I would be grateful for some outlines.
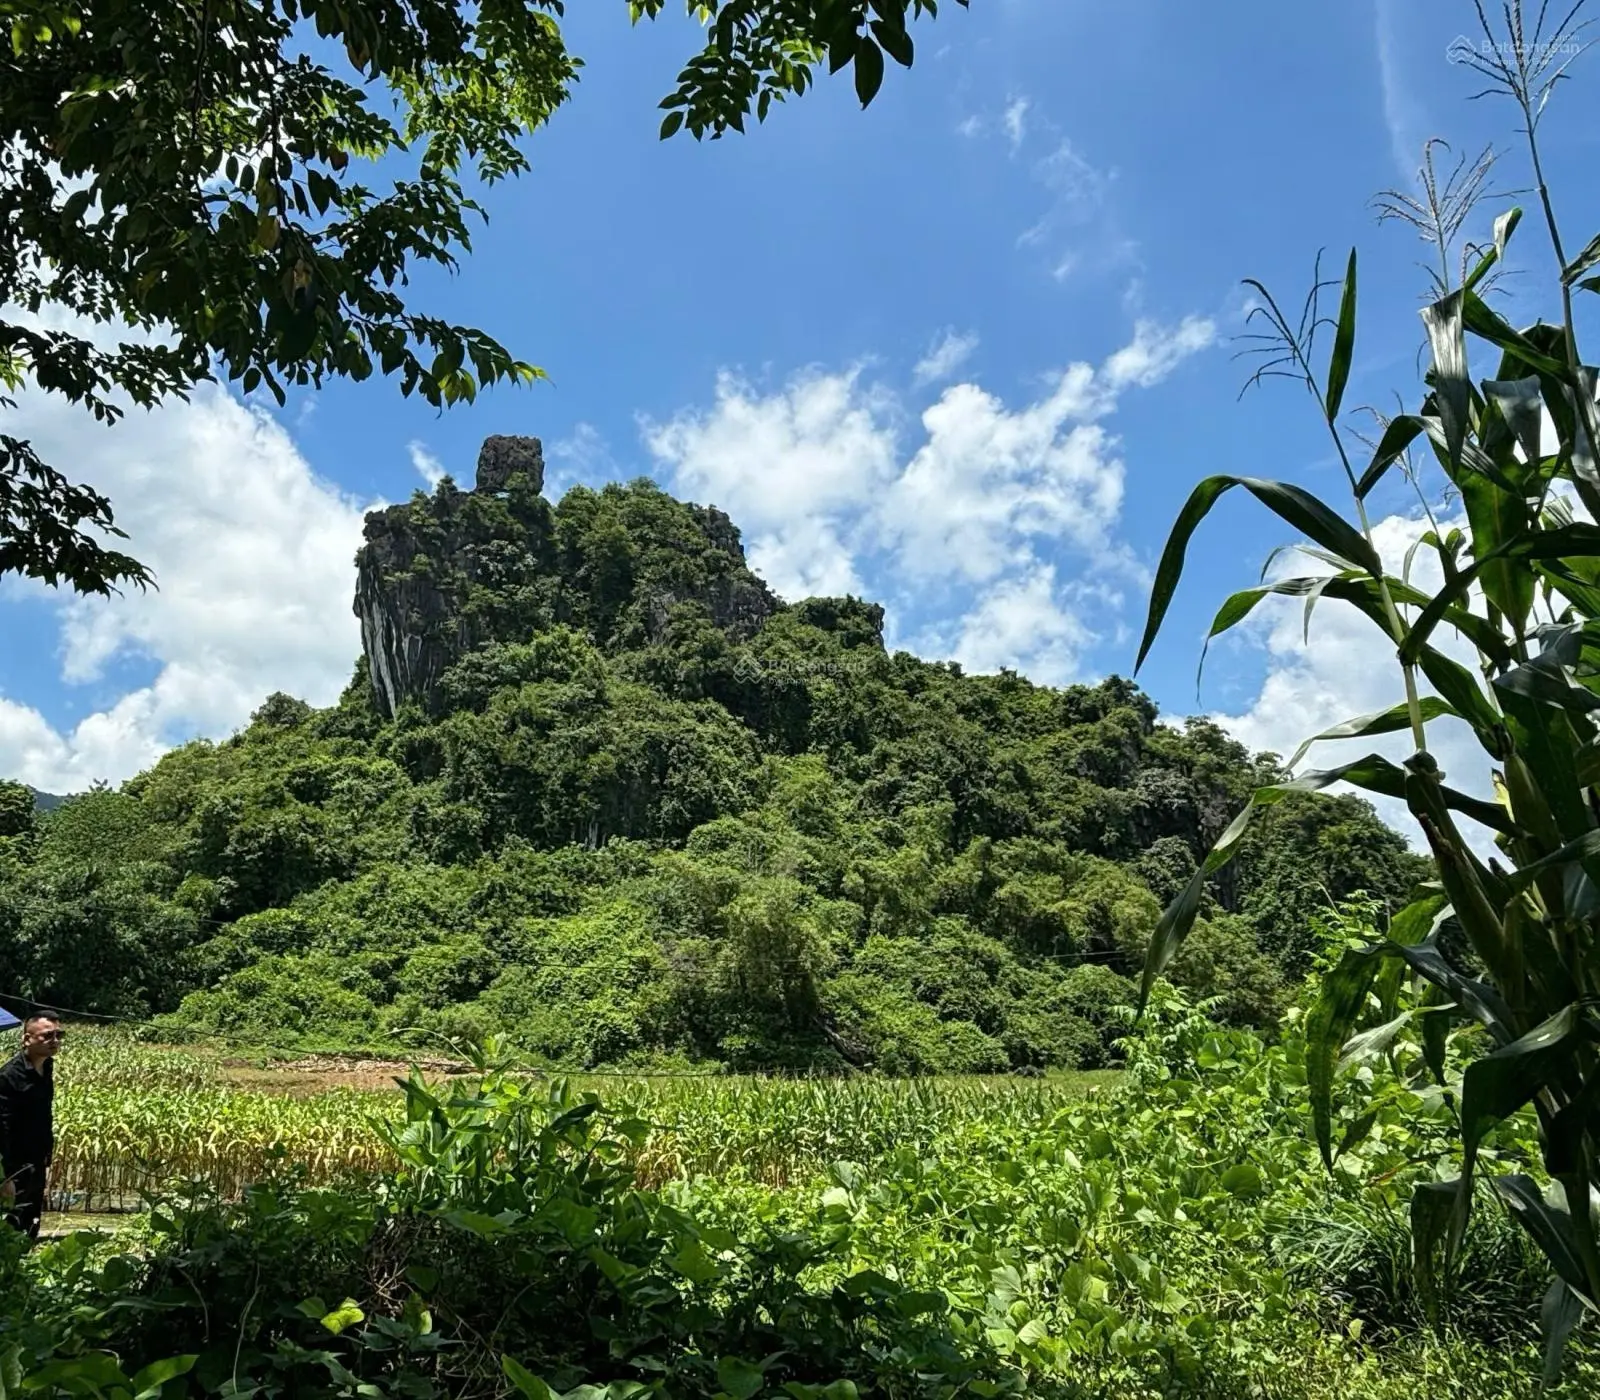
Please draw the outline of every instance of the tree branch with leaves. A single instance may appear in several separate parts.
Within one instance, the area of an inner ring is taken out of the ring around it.
[[[483,331],[414,309],[403,292],[414,267],[457,268],[485,208],[464,189],[469,176],[489,185],[530,168],[524,144],[568,100],[582,64],[563,41],[561,0],[174,0],[0,0],[0,386],[60,394],[103,422],[185,395],[213,379],[285,398],[287,389],[382,374],[435,407],[472,401],[485,384],[536,382],[543,373]],[[908,22],[937,12],[933,0],[689,0],[687,11],[710,31],[703,49],[682,71],[665,130],[717,137],[811,86],[814,66],[853,67],[864,106],[880,89],[885,51],[906,66],[914,57]],[[146,566],[101,544],[117,533],[110,501],[42,463],[29,444],[12,435],[0,460],[0,573],[14,570],[88,593],[153,582]],[[408,155],[415,168],[382,191],[368,184],[371,163]],[[628,0],[634,21],[659,16],[666,0]]]

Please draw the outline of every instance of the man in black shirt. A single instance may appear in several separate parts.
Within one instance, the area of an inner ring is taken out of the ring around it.
[[[53,1061],[65,1035],[59,1020],[48,1014],[30,1015],[22,1025],[22,1051],[0,1069],[0,1164],[4,1178],[0,1186],[0,1203],[9,1204],[8,1222],[33,1240],[38,1239],[49,1166],[53,1153]]]

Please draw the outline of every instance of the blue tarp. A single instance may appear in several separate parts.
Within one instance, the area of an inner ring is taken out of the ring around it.
[[[6,1029],[17,1026],[21,1023],[18,1018],[8,1012],[2,1007],[0,1007],[0,1030]]]

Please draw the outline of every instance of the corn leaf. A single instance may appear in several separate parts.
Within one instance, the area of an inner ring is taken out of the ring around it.
[[[1157,570],[1145,631],[1136,660],[1135,673],[1142,667],[1167,612],[1181,576],[1190,537],[1220,497],[1235,486],[1243,487],[1297,530],[1325,548],[1352,561],[1376,577],[1383,573],[1378,557],[1361,533],[1315,496],[1289,483],[1217,474],[1202,481],[1191,494],[1171,532]]]

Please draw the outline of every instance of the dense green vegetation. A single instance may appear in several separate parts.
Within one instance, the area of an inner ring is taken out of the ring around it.
[[[1001,1396],[1135,1400],[1182,1395],[1231,1400],[1395,1400],[1420,1394],[1498,1400],[1537,1394],[1543,1260],[1502,1213],[1480,1212],[1462,1242],[1460,1288],[1441,1301],[1418,1289],[1403,1212],[1412,1187],[1450,1169],[1454,1124],[1449,1095],[1430,1085],[1420,1021],[1355,1049],[1340,1076],[1334,1128],[1345,1137],[1374,1099],[1372,1129],[1331,1175],[1321,1169],[1309,1130],[1302,999],[1271,1046],[1249,1031],[1227,1031],[1164,990],[1127,1055],[1121,1086],[1091,1090],[1053,1078],[985,1087],[974,1081],[679,1082],[616,1085],[600,1099],[495,1067],[450,1085],[414,1079],[404,1093],[372,1097],[371,1143],[385,1147],[378,1177],[286,1161],[237,1198],[218,1195],[198,1154],[187,1165],[203,1179],[158,1192],[151,1214],[108,1238],[70,1237],[18,1262],[15,1238],[0,1230],[0,1351],[13,1389],[135,1396],[169,1373],[172,1394],[401,1397],[508,1395],[595,1400]],[[198,1091],[182,1060],[134,1055],[81,1064],[62,1092],[104,1106],[131,1079],[147,1086],[132,1114],[183,1104]],[[1552,1397],[1584,1397],[1600,1382],[1600,1352],[1580,1335]],[[1508,1167],[1536,1160],[1531,1117],[1518,1114],[1485,1144]],[[281,1122],[286,1143],[315,1103],[262,1095],[257,1120]],[[1324,965],[1372,929],[1357,919],[1327,927]],[[1467,1060],[1455,1048],[1445,1070],[1455,1091]],[[115,1136],[115,1111],[95,1126]],[[1401,988],[1397,1010],[1420,1005]]]
[[[451,594],[490,638],[443,673],[435,705],[405,704],[391,722],[377,714],[363,665],[339,705],[323,712],[275,695],[236,738],[181,747],[118,792],[94,791],[37,816],[24,788],[0,800],[0,954],[11,992],[89,1012],[167,1016],[171,1024],[256,1042],[373,1046],[437,1032],[497,1031],[545,1062],[578,1067],[643,1061],[789,1067],[868,1066],[894,1073],[1104,1064],[1112,1009],[1134,999],[1130,983],[1161,910],[1248,791],[1275,773],[1206,721],[1161,725],[1151,701],[1122,679],[1058,690],[885,652],[879,608],[854,599],[812,599],[771,612],[754,630],[715,626],[709,608],[760,588],[725,547],[728,526],[644,483],[571,492],[554,508],[537,496],[460,493],[448,484],[407,508],[407,527],[424,548],[409,569],[436,577],[468,556],[476,573]],[[1236,868],[1217,886],[1173,978],[1199,995],[1224,994],[1224,1019],[1270,1026],[1306,964],[1311,914],[1357,889],[1398,904],[1424,868],[1358,798],[1284,803],[1255,828]]]
[[[1357,257],[1348,258],[1337,317],[1320,315],[1317,286],[1297,324],[1259,284],[1268,373],[1304,382],[1350,480],[1350,520],[1295,484],[1221,475],[1195,488],[1158,568],[1140,661],[1162,627],[1193,533],[1224,493],[1241,486],[1300,533],[1311,572],[1235,593],[1216,616],[1213,637],[1277,594],[1357,607],[1397,651],[1399,700],[1314,739],[1410,734],[1403,765],[1377,754],[1295,779],[1202,721],[1171,728],[1128,680],[1054,690],[885,651],[881,610],[852,597],[780,604],[746,568],[731,523],[641,483],[544,502],[527,468],[465,496],[450,482],[369,524],[356,603],[371,645],[340,703],[323,712],[276,694],[232,740],[187,745],[132,782],[41,810],[29,788],[0,783],[0,959],[20,996],[157,1022],[160,1032],[265,1045],[381,1047],[451,1038],[474,1057],[467,1079],[307,1099],[248,1094],[184,1051],[99,1047],[64,1090],[57,1184],[82,1195],[148,1193],[149,1210],[114,1238],[77,1233],[34,1254],[0,1229],[0,1400],[16,1392],[159,1400],[188,1395],[608,1400],[1003,1396],[1342,1400],[1595,1394],[1600,1276],[1600,373],[1580,359],[1574,296],[1600,290],[1600,238],[1569,260],[1540,164],[1536,129],[1582,33],[1577,18],[1509,5],[1464,59],[1518,107],[1559,281],[1560,323],[1514,328],[1485,299],[1521,215],[1504,213],[1483,247],[1460,241],[1488,166],[1438,182],[1428,153],[1423,198],[1385,197],[1439,254],[1425,394],[1360,461],[1341,409],[1356,346]],[[1396,468],[1417,488],[1427,527],[1396,576],[1377,551],[1366,498]],[[1427,744],[1442,718],[1465,724],[1496,769],[1496,802],[1447,787]],[[1421,862],[1357,798],[1324,796],[1339,781],[1406,801],[1434,855]],[[626,1066],[603,1099],[545,1070]],[[628,1071],[667,1063],[720,1073],[647,1084]],[[720,1070],[883,1070],[771,1082]],[[1471,642],[1477,669],[1440,649],[1440,626]],[[1443,580],[1431,593],[1411,576],[1425,549]],[[1500,858],[1487,861],[1464,822],[1492,831]],[[782,14],[857,13],[847,0]],[[1495,377],[1467,372],[1487,345]]]
[[[1319,311],[1319,282],[1296,323],[1258,283],[1263,372],[1301,381],[1318,409],[1350,488],[1348,516],[1295,484],[1222,475],[1201,481],[1180,513],[1158,568],[1139,659],[1148,654],[1178,584],[1189,539],[1223,494],[1240,486],[1307,538],[1296,551],[1312,571],[1232,595],[1219,610],[1209,636],[1228,630],[1271,594],[1325,599],[1360,613],[1395,651],[1397,702],[1307,740],[1405,733],[1411,750],[1401,765],[1378,753],[1257,790],[1165,913],[1148,951],[1142,989],[1147,994],[1195,924],[1207,880],[1236,856],[1256,810],[1339,781],[1404,800],[1426,838],[1440,876],[1394,917],[1385,935],[1348,950],[1326,977],[1308,1020],[1308,1080],[1316,1138],[1327,1166],[1354,1144],[1333,1134],[1331,1103],[1336,1065],[1360,1039],[1390,1033],[1378,1026],[1355,1036],[1374,1001],[1393,1014],[1392,987],[1409,977],[1427,986],[1432,1070],[1443,1085],[1447,1043],[1461,1037],[1481,1049],[1460,1082],[1460,1174],[1419,1184],[1411,1205],[1415,1251],[1424,1281],[1454,1271],[1483,1178],[1536,1243],[1551,1270],[1543,1307],[1550,1367],[1558,1365],[1567,1331],[1600,1308],[1600,798],[1600,375],[1581,355],[1577,299],[1599,292],[1600,234],[1571,256],[1541,162],[1539,129],[1551,97],[1587,44],[1582,8],[1505,4],[1498,29],[1478,5],[1483,42],[1465,61],[1517,115],[1554,271],[1545,303],[1557,317],[1516,328],[1488,300],[1522,216],[1520,207],[1501,211],[1485,245],[1464,238],[1495,154],[1439,180],[1426,148],[1421,199],[1391,192],[1379,201],[1386,214],[1410,222],[1438,259],[1422,318],[1432,359],[1415,410],[1385,417],[1375,445],[1349,429],[1340,411],[1356,348],[1358,255],[1349,253],[1335,320]],[[1377,549],[1366,500],[1391,473],[1414,487],[1426,522],[1395,575]],[[1496,801],[1479,800],[1447,784],[1430,738],[1441,718],[1464,727],[1494,775]],[[1531,1106],[1537,1118],[1542,1171],[1494,1171],[1484,1143],[1495,1126]],[[1437,567],[1438,587],[1419,587],[1418,554]],[[1467,665],[1445,647],[1452,632],[1471,658]],[[1324,368],[1316,338],[1323,328],[1333,335]]]

